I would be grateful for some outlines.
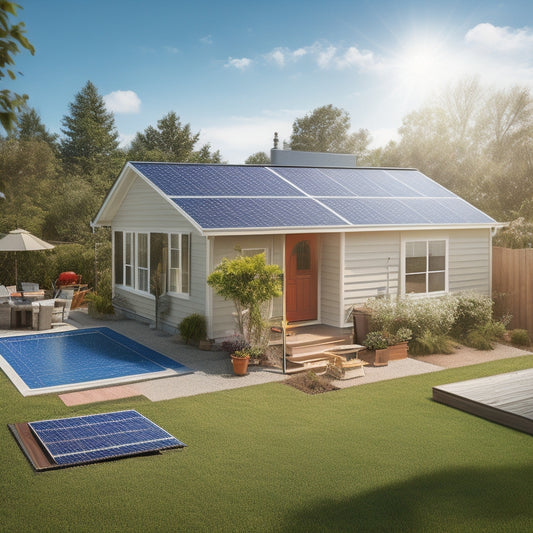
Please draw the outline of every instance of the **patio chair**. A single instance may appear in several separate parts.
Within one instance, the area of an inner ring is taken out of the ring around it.
[[[10,293],[8,289],[3,285],[0,285],[0,303],[9,302],[11,298],[10,297]]]
[[[37,283],[21,282],[21,287],[23,292],[30,292],[39,291],[39,284]]]

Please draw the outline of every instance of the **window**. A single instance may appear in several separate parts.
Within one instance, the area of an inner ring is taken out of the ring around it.
[[[190,290],[190,234],[146,233],[139,233],[114,231],[114,254],[115,284],[130,287],[139,291],[162,294],[168,291],[181,294],[188,294]]]
[[[444,292],[447,290],[447,240],[424,240],[422,241],[409,241],[405,242],[405,294],[413,293],[422,294]]]
[[[297,243],[294,247],[292,253],[294,255],[296,255],[296,268],[298,271],[303,270],[310,270],[311,266],[311,248],[308,240],[304,240]]]
[[[124,241],[124,284],[129,287],[134,287],[134,259],[135,253],[134,238],[134,234],[126,231]]]
[[[138,252],[137,257],[137,288],[142,291],[148,292],[149,287],[148,280],[149,271],[148,270],[148,234],[144,233],[139,233],[137,237],[138,246],[137,247]]]
[[[189,293],[189,235],[185,234],[170,234],[169,266],[169,292],[185,293]]]
[[[124,263],[123,259],[124,255],[124,250],[123,233],[118,231],[114,233],[114,250],[115,258],[114,256],[115,272],[115,284],[123,284],[124,274],[123,267]]]

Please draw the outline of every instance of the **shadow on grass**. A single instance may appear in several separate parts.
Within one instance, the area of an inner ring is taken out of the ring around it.
[[[388,486],[343,500],[330,499],[322,502],[311,508],[302,509],[287,517],[280,531],[398,531],[407,532],[498,531],[533,531],[533,492],[530,487],[533,476],[533,465],[522,468],[508,468],[482,469],[470,468],[441,471],[434,474],[416,477],[402,483]]]

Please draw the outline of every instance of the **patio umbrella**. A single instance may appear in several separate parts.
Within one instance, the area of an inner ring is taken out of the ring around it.
[[[15,283],[18,284],[17,263],[17,257],[16,253],[20,251],[30,251],[45,250],[54,248],[54,245],[48,243],[42,240],[23,229],[15,229],[0,239],[0,251],[11,251],[15,252]]]

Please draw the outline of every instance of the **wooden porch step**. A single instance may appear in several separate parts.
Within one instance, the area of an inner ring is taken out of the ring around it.
[[[303,335],[293,339],[287,338],[286,349],[288,355],[295,356],[300,355],[307,356],[325,351],[332,348],[336,345],[347,343],[345,337],[327,337],[319,336]]]

